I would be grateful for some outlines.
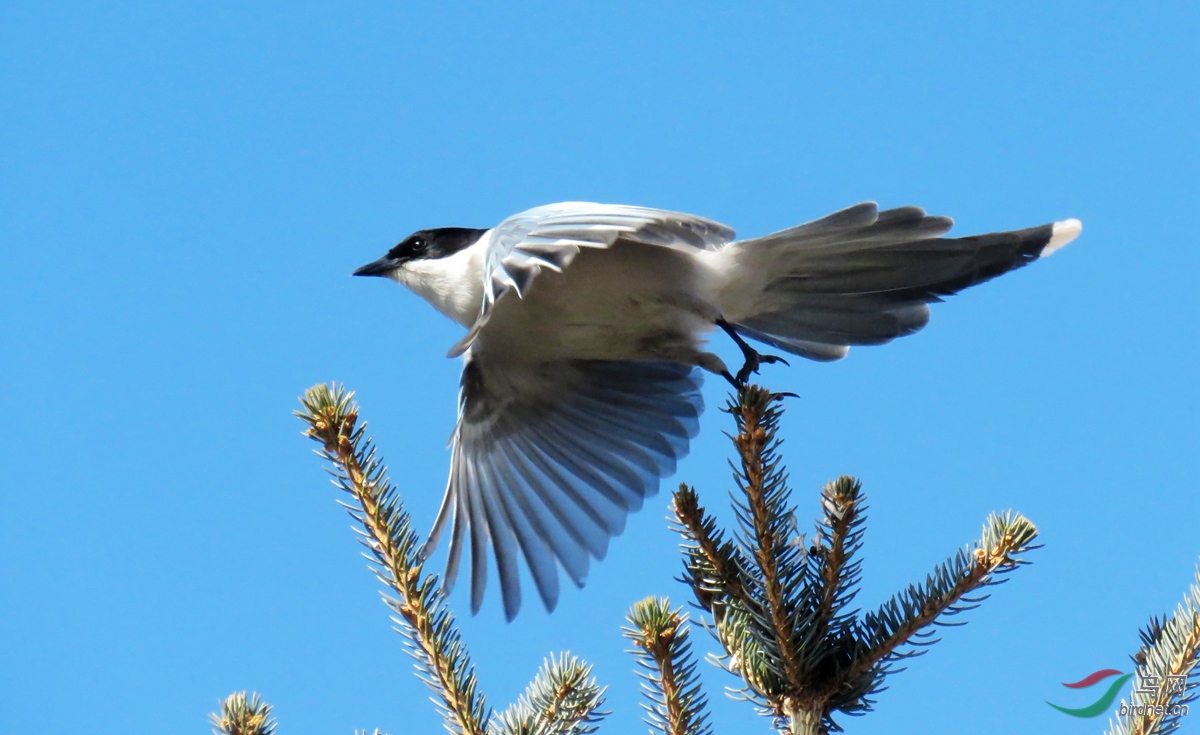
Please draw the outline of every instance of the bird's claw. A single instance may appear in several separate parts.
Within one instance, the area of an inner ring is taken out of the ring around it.
[[[765,355],[758,352],[745,341],[737,332],[734,326],[728,323],[725,319],[721,318],[715,322],[735,343],[743,353],[744,364],[735,377],[726,370],[722,374],[735,389],[744,387],[752,374],[757,374],[762,364],[769,364],[780,363],[790,366],[787,360],[777,355]]]
[[[751,348],[748,347],[743,350],[745,360],[735,379],[738,385],[744,385],[749,379],[752,374],[757,374],[762,364],[768,364],[781,363],[790,367],[790,364],[784,358],[774,355],[767,355],[761,354]]]

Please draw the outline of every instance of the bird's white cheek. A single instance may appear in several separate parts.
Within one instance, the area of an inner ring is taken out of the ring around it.
[[[459,253],[446,258],[410,261],[394,273],[395,279],[423,298],[444,315],[463,326],[471,326],[478,315],[482,298],[482,284],[479,272],[471,273],[470,262]]]

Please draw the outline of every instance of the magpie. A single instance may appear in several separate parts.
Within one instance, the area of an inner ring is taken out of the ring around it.
[[[706,371],[742,385],[759,366],[782,358],[759,354],[746,340],[816,361],[840,360],[852,345],[879,345],[920,330],[929,321],[929,304],[1049,255],[1078,237],[1083,226],[1076,218],[1016,231],[948,238],[953,221],[912,206],[881,210],[869,201],[779,232],[740,241],[724,224],[688,214],[634,206],[565,202],[521,211],[489,229],[449,227],[416,231],[353,275],[386,277],[406,286],[467,331],[447,355],[464,359],[448,485],[425,552],[431,551],[449,527],[445,588],[453,588],[465,547],[470,546],[472,614],[481,608],[488,576],[489,552],[494,556],[506,618],[511,621],[521,606],[520,561],[523,557],[546,610],[554,610],[559,596],[559,567],[578,588],[584,586],[591,558],[603,559],[609,542],[684,456],[700,425],[702,376]],[[721,328],[739,345],[746,359],[736,375],[705,344],[707,334]]]

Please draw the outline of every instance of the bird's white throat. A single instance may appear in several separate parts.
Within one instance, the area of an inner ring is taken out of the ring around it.
[[[486,235],[478,242],[452,255],[442,258],[412,260],[392,273],[393,278],[424,299],[444,315],[465,327],[470,327],[479,315],[483,296],[483,262],[485,251]]]

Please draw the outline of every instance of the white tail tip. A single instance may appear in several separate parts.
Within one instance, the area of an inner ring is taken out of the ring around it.
[[[1045,257],[1057,251],[1077,238],[1082,231],[1082,224],[1080,220],[1072,218],[1061,222],[1057,222],[1052,225],[1052,236],[1038,257]]]

